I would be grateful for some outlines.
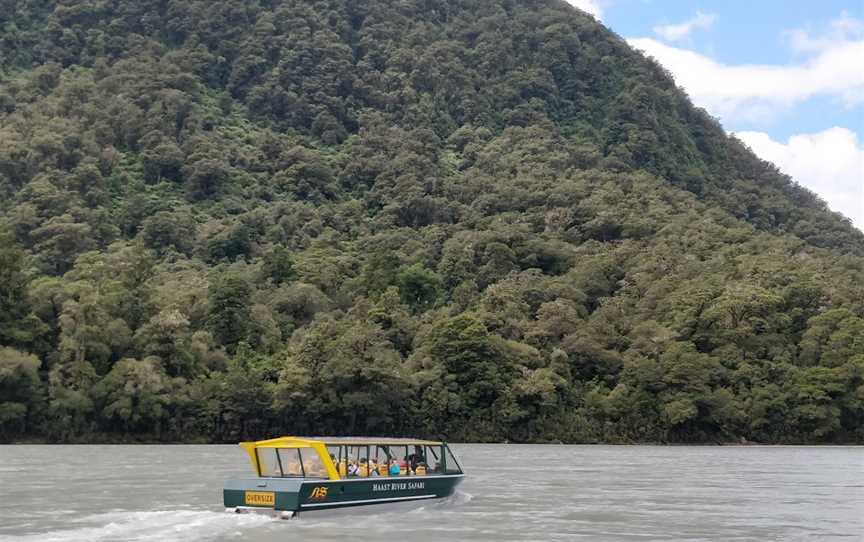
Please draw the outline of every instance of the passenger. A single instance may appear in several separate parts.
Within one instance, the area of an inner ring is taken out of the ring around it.
[[[404,476],[409,474],[409,466],[407,461],[403,460],[404,461],[401,461],[399,465],[400,469],[400,475]]]
[[[427,474],[427,470],[426,465],[425,463],[419,463],[416,468],[414,473],[418,476],[424,476]]]
[[[348,462],[347,473],[349,477],[354,477],[359,475],[359,470],[358,465],[353,461],[355,460],[352,460]]]
[[[423,448],[419,445],[415,445],[414,452],[407,457],[411,471],[415,473],[417,466],[421,463],[425,463],[426,459],[423,453]]]
[[[360,460],[358,467],[358,475],[361,477],[366,477],[369,475],[368,466],[369,464],[367,458],[363,457]]]
[[[400,468],[398,463],[395,458],[393,459],[392,459],[390,463],[389,474],[392,476],[399,476],[400,472]]]
[[[369,469],[370,476],[379,476],[379,468],[378,464],[377,459],[372,459],[371,462]]]

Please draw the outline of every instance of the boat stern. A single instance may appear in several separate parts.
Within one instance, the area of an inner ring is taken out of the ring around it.
[[[225,482],[223,489],[223,500],[225,508],[237,511],[282,512],[295,512],[299,510],[299,496],[303,480],[295,479],[261,478],[243,478],[241,479],[230,479]]]

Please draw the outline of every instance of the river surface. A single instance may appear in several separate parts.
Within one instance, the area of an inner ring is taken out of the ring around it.
[[[384,542],[559,540],[622,541],[636,540],[715,541],[775,541],[864,540],[864,447],[719,447],[456,445],[452,446],[468,475],[453,498],[413,505],[411,509],[355,508],[353,514],[334,516],[322,512],[288,521],[258,515],[225,513],[221,503],[221,483],[226,477],[250,474],[245,454],[238,446],[133,446],[0,446],[0,541],[201,541],[212,540]]]

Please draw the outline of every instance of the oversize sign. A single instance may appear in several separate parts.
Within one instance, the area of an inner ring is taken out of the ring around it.
[[[244,501],[246,506],[275,506],[275,494],[272,492],[264,492],[246,491]]]

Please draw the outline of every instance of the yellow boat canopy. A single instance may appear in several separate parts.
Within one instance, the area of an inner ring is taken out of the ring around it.
[[[402,438],[348,437],[306,437],[284,436],[271,439],[249,442],[241,442],[240,445],[247,453],[254,469],[260,475],[262,470],[256,449],[270,449],[274,448],[285,449],[307,448],[315,451],[323,466],[329,479],[336,480],[341,478],[339,472],[330,457],[327,446],[440,446],[444,444],[438,441]]]
[[[270,447],[277,448],[311,447],[311,443],[321,443],[325,445],[372,445],[393,446],[416,445],[439,446],[444,444],[440,441],[435,441],[405,438],[347,437],[310,437],[284,436],[266,440],[240,443],[242,447],[246,448],[250,446],[254,448]]]

